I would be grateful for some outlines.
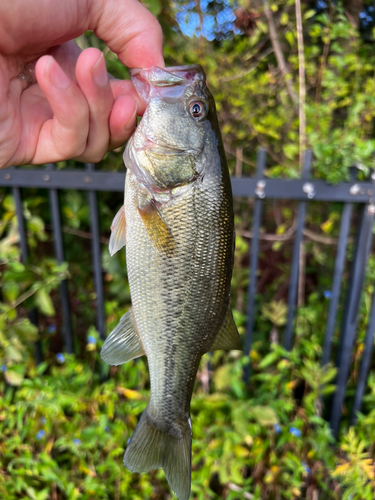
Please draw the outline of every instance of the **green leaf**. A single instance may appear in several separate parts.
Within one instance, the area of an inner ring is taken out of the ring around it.
[[[43,220],[40,217],[32,216],[28,222],[28,229],[35,233],[39,235],[43,233],[44,229],[44,224]]]
[[[21,262],[15,261],[10,263],[9,264],[9,268],[16,272],[20,273],[25,271],[25,266]]]
[[[255,406],[249,410],[250,412],[259,423],[264,426],[269,426],[277,424],[279,421],[276,413],[274,409],[268,406],[260,406]]]
[[[272,353],[267,354],[263,360],[259,363],[259,369],[263,369],[275,362],[279,357],[278,353],[274,352],[270,352]]]
[[[45,361],[41,363],[36,367],[36,371],[39,376],[43,374],[48,368],[48,362]]]
[[[230,387],[232,366],[230,364],[226,364],[216,369],[213,375],[213,378],[215,386],[218,391],[223,391]]]
[[[36,500],[47,500],[49,497],[49,489],[44,489],[42,490],[36,494]]]
[[[238,404],[238,405],[233,407],[232,414],[232,419],[234,428],[237,434],[243,439],[249,434],[249,423],[250,425],[249,416],[249,405]]]
[[[283,146],[283,151],[286,157],[291,160],[294,160],[298,154],[299,150],[299,146],[297,144],[291,143]]]
[[[9,212],[15,212],[15,204],[13,196],[9,196],[11,195],[7,196],[3,199],[2,203],[4,210],[8,211]]]
[[[49,295],[45,290],[46,289],[40,289],[36,294],[35,300],[37,305],[41,312],[47,316],[53,316],[55,313],[54,307],[51,299]]]
[[[22,352],[13,345],[11,344],[7,346],[6,346],[4,352],[5,350],[5,358],[15,362],[19,362],[22,361]]]
[[[316,11],[313,9],[309,9],[311,10],[306,11],[304,15],[303,14],[303,19],[306,20],[307,20],[316,15]]]
[[[8,384],[15,386],[20,386],[23,380],[24,376],[21,374],[13,370],[9,370],[5,372],[5,377]]]
[[[12,325],[12,330],[22,341],[27,342],[33,342],[37,340],[38,334],[38,328],[34,325],[27,319],[19,320],[19,321]]]
[[[280,24],[284,26],[288,24],[289,18],[287,13],[285,12],[283,12],[280,18]]]
[[[3,285],[3,290],[4,298],[8,301],[12,303],[16,300],[19,294],[19,286],[13,281],[6,281]]]
[[[295,39],[294,34],[290,31],[288,31],[285,35],[286,40],[287,40],[291,47],[293,47],[295,43]]]

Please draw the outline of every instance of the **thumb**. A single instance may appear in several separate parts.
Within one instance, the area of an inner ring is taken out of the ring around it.
[[[164,62],[162,49],[163,37],[161,26],[155,17],[142,5],[136,0],[103,0],[103,5],[100,14],[97,18],[94,30],[96,35],[105,42],[108,47],[118,55],[123,64],[130,68],[139,67],[149,67],[155,65],[164,67]]]

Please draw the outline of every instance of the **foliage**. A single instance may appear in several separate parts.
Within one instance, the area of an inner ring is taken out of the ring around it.
[[[0,303],[0,360],[6,381],[13,386],[20,385],[24,376],[26,367],[31,362],[27,346],[36,342],[38,335],[38,329],[27,317],[17,314],[17,308],[24,308],[28,310],[38,311],[46,316],[55,316],[55,311],[50,294],[67,275],[67,264],[58,265],[52,259],[45,259],[38,265],[20,263],[20,252],[16,244],[19,238],[14,203],[12,197],[8,196],[3,199],[3,212],[1,232],[7,236],[1,240],[0,253],[2,271],[0,277],[2,296]],[[29,232],[29,243],[31,247],[41,241],[45,240],[44,224],[41,218],[31,215],[26,208],[25,215]]]
[[[303,107],[306,120],[307,147],[312,148],[314,155],[314,175],[335,183],[348,177],[348,167],[355,165],[365,168],[373,167],[375,99],[373,39],[361,37],[356,21],[339,2],[303,2],[305,76],[307,89],[305,102],[299,102],[299,64],[294,0],[270,2],[272,20],[277,32],[277,40],[271,40],[270,23],[265,14],[265,6],[268,2],[242,0],[237,3],[227,2],[196,2],[194,6],[190,3],[182,1],[174,3],[182,29],[185,23],[179,19],[187,15],[195,36],[184,46],[184,40],[173,34],[168,41],[165,51],[167,64],[202,62],[206,70],[210,87],[215,97],[227,152],[234,155],[243,149],[245,159],[243,172],[250,173],[255,163],[254,153],[260,145],[269,152],[268,175],[294,177],[299,176],[299,106]],[[204,36],[208,18],[215,12],[215,21],[211,21],[211,33],[219,33],[221,27],[226,31],[225,21],[236,19],[221,13],[230,6],[237,17],[235,22],[240,29],[233,29],[230,36],[218,36],[212,43]],[[163,8],[159,16],[161,23],[171,10],[167,2],[159,1]],[[283,74],[276,55],[277,49],[282,54],[287,74]]]
[[[207,362],[203,360],[191,408],[194,435],[193,454],[192,497],[201,500],[220,498],[286,499],[315,498],[315,494],[334,499],[345,498],[372,499],[374,495],[372,437],[375,431],[374,409],[361,415],[357,425],[341,436],[341,449],[335,447],[328,425],[322,415],[322,400],[332,392],[335,369],[330,366],[320,367],[322,319],[316,299],[312,294],[306,307],[300,309],[295,348],[290,352],[285,351],[275,338],[269,352],[267,335],[258,335],[248,358],[237,353],[225,354],[217,351],[211,360],[212,378],[208,393],[203,380]],[[3,323],[2,370],[0,377],[0,453],[1,472],[0,491],[4,498],[57,499],[106,499],[126,497],[137,499],[160,499],[169,497],[167,483],[161,470],[139,475],[132,474],[121,465],[124,448],[148,399],[149,385],[147,368],[143,359],[110,369],[99,357],[101,342],[94,327],[86,328],[85,348],[76,355],[53,353],[49,339],[54,329],[38,329],[20,314]],[[45,267],[46,262],[39,263],[37,269],[46,271],[46,276],[40,271],[27,280],[31,265],[21,265],[15,240],[2,252],[2,276],[19,285],[12,296],[4,292],[2,309],[9,311],[11,302],[29,293],[22,306],[30,299],[27,309],[38,307],[42,315],[51,313],[32,299],[40,289],[45,290],[53,308],[52,289],[65,274],[57,267]],[[281,300],[263,304],[264,333],[269,333],[269,321],[275,329],[285,323],[285,306]],[[32,345],[38,332],[47,359],[36,367],[32,360]],[[370,382],[372,392],[366,396],[365,405],[372,409],[375,401],[375,380],[373,376]],[[117,303],[107,302],[108,322],[115,323]],[[253,372],[248,383],[243,382],[242,373],[249,358]],[[2,217],[9,222],[4,230],[8,238],[13,232],[14,214]],[[115,261],[112,278],[108,283],[118,292],[117,265]],[[247,245],[238,240],[237,258],[247,251]],[[244,317],[236,310],[236,319],[241,326]],[[34,231],[29,229],[29,237],[37,239]],[[19,271],[27,277],[17,281]],[[43,228],[41,240],[48,237]]]
[[[335,369],[319,366],[315,340],[301,334],[298,346],[289,353],[275,343],[267,357],[260,357],[259,342],[251,354],[253,373],[248,387],[241,379],[245,359],[234,353],[226,357],[220,352],[211,360],[215,369],[210,394],[204,392],[203,385],[198,382],[192,403],[193,441],[193,498],[201,500],[219,498],[289,499],[314,498],[314,492],[333,499],[345,498],[372,499],[375,492],[373,477],[374,456],[369,447],[375,428],[375,420],[363,417],[341,440],[342,452],[336,454],[328,424],[320,415],[319,399],[331,392]],[[52,360],[28,368],[27,376],[16,389],[3,378],[0,383],[0,433],[1,437],[0,460],[2,467],[0,490],[4,498],[59,499],[108,499],[112,498],[157,499],[166,498],[167,484],[161,470],[139,475],[131,474],[121,465],[124,448],[148,399],[148,374],[143,359],[112,369],[106,375],[98,353],[101,344],[95,332],[91,331],[85,362],[65,353],[63,361]],[[295,398],[296,388],[304,384],[304,394],[299,403]],[[375,399],[375,384],[372,380],[373,395]]]
[[[121,465],[124,449],[148,400],[149,380],[144,358],[110,370],[99,358],[101,341],[94,326],[96,314],[95,289],[91,274],[90,225],[86,193],[66,191],[60,194],[66,265],[54,262],[48,199],[44,191],[29,189],[23,205],[30,254],[26,264],[21,262],[14,202],[9,190],[0,191],[0,496],[8,500],[29,498],[33,500],[114,499],[124,498],[158,500],[172,498],[162,470],[140,475],[132,474]],[[223,499],[281,500],[303,498],[372,500],[375,496],[374,470],[375,400],[375,375],[371,372],[362,410],[354,427],[347,428],[367,324],[375,274],[375,258],[370,258],[343,415],[342,431],[336,444],[324,416],[334,387],[335,369],[332,364],[321,367],[322,345],[341,214],[340,205],[310,204],[307,215],[304,245],[305,285],[299,300],[293,351],[287,352],[280,345],[287,312],[286,300],[296,209],[294,202],[264,202],[256,315],[253,344],[246,354],[216,352],[202,361],[192,402],[193,444],[192,498],[196,500]],[[370,3],[359,2],[367,20],[359,28],[348,2],[303,2],[304,56],[307,91],[304,104],[300,99],[298,50],[294,0],[269,2],[278,40],[271,40],[269,17],[265,16],[267,2],[221,0],[192,2],[160,0],[143,1],[158,18],[165,34],[165,56],[167,65],[202,63],[215,97],[231,173],[250,175],[254,173],[256,148],[263,145],[268,152],[267,176],[298,177],[300,154],[300,106],[306,115],[306,144],[314,151],[313,175],[335,183],[348,178],[349,166],[357,166],[362,179],[373,165],[375,109],[373,13]],[[122,194],[98,194],[99,217],[102,228],[102,258],[105,298],[106,330],[110,331],[129,307],[130,297],[123,252],[110,259],[106,246],[111,220],[122,203]],[[252,200],[235,200],[236,250],[231,297],[235,320],[242,336],[245,332]],[[68,278],[75,354],[64,353],[63,324],[57,290],[61,280]],[[103,171],[122,169],[122,148],[108,154],[98,167]],[[114,77],[125,78],[128,72],[109,49],[105,49],[106,64]],[[90,31],[78,38],[79,46],[104,46]],[[35,365],[35,340],[44,353],[44,362]],[[275,55],[279,46],[288,72],[284,74]],[[58,163],[57,168],[83,168],[72,161]],[[250,368],[250,380],[243,382],[243,368]],[[348,283],[348,272],[344,273],[343,290]],[[335,335],[333,352],[339,341]]]

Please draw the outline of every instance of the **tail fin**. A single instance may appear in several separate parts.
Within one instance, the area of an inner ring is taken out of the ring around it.
[[[186,425],[178,432],[179,436],[174,436],[156,428],[151,422],[147,414],[148,406],[143,413],[124,455],[124,465],[132,472],[144,472],[161,467],[163,468],[169,484],[171,488],[180,500],[188,500],[190,494],[191,482],[191,443],[192,439],[190,423],[186,420]]]

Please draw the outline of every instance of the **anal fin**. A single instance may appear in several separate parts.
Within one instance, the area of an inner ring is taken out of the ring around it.
[[[145,355],[144,348],[136,328],[136,326],[132,309],[131,309],[121,318],[119,323],[106,339],[104,343],[100,354],[103,360],[110,365],[118,365],[123,364],[135,358]]]
[[[117,213],[113,220],[111,227],[111,234],[109,244],[109,252],[111,256],[112,256],[126,244],[126,226],[125,209],[124,204]]]
[[[236,325],[234,321],[232,312],[229,306],[225,316],[221,327],[218,333],[215,338],[210,350],[243,350],[242,342],[237,329]]]

